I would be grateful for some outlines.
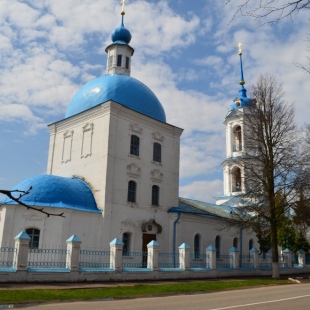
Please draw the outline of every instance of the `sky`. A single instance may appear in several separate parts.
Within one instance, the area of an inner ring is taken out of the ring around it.
[[[135,50],[132,60],[131,76],[143,82],[154,92],[164,107],[168,123],[185,129],[181,138],[180,173],[180,196],[214,203],[213,197],[223,193],[223,175],[221,165],[225,158],[225,127],[223,123],[232,101],[238,95],[240,75],[239,70],[238,42],[243,44],[243,64],[246,87],[250,97],[250,85],[255,83],[260,74],[274,74],[285,91],[285,100],[295,105],[297,123],[302,126],[309,122],[309,77],[295,63],[307,65],[309,28],[310,22],[307,12],[301,12],[276,24],[272,24],[239,15],[233,16],[242,0],[234,0],[227,4],[225,0],[160,0],[127,0],[125,8],[125,25],[132,35],[131,45]],[[31,176],[46,173],[49,136],[47,125],[62,119],[71,100],[80,87],[89,81],[106,73],[106,58],[105,47],[111,43],[110,33],[121,23],[121,3],[116,0],[0,0],[0,189],[9,189],[21,181]]]

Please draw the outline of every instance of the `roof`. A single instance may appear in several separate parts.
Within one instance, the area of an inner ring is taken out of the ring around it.
[[[37,175],[27,179],[14,186],[12,190],[28,191],[32,187],[29,193],[21,198],[20,201],[31,206],[50,207],[70,209],[89,212],[93,212],[102,213],[97,207],[94,197],[90,188],[86,182],[78,178],[70,178],[51,175]],[[16,202],[7,197],[0,202],[2,204],[17,204]]]
[[[66,118],[77,114],[87,110],[93,107],[106,102],[112,100],[131,109],[158,120],[166,123],[166,116],[163,108],[156,96],[146,85],[136,79],[126,75],[110,74],[112,75],[105,75],[90,81],[83,86],[75,95],[69,105],[66,114]]]
[[[179,203],[178,207],[173,207],[168,210],[169,213],[178,213],[191,214],[201,216],[211,217],[225,219],[230,218],[232,209],[228,206],[222,205],[217,205],[190,199],[180,197],[179,199]]]

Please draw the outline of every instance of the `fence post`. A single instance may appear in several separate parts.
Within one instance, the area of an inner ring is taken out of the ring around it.
[[[304,267],[306,266],[305,255],[305,251],[301,249],[297,251],[298,255],[298,264],[300,267]]]
[[[216,269],[216,248],[211,245],[206,248],[206,258],[208,262],[208,266],[207,263],[206,261],[206,267],[212,269]]]
[[[185,243],[184,243],[179,246],[179,258],[180,268],[185,269],[183,270],[188,271],[190,268],[190,246]]]
[[[253,258],[253,264],[255,269],[259,269],[259,250],[257,248],[253,247],[250,251],[250,254]]]
[[[292,268],[292,254],[293,254],[287,247],[283,252],[284,257],[288,258],[287,259],[287,264],[288,268]]]
[[[31,239],[28,234],[24,231],[22,231],[14,238],[15,240],[15,245],[16,251],[14,256],[14,260],[16,265],[16,270],[20,271],[24,271],[27,270],[28,251],[29,247],[29,243]]]
[[[229,253],[232,257],[232,268],[237,269],[239,269],[239,251],[236,247],[232,247],[231,249],[230,247]]]
[[[81,244],[82,242],[76,235],[72,235],[71,237],[66,240],[67,246],[67,251],[66,258],[67,268],[69,268],[71,272],[74,271],[78,271],[79,269],[80,249]]]
[[[116,238],[110,242],[110,264],[113,269],[117,272],[121,272],[122,271],[123,249],[123,242],[118,238]]]
[[[159,243],[153,240],[148,244],[147,245],[148,252],[147,263],[147,267],[151,269],[153,270],[151,271],[157,271],[159,266]]]

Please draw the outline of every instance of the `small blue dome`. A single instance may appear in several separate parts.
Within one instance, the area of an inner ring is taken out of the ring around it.
[[[240,97],[236,98],[235,101],[231,104],[230,109],[231,110],[248,107],[252,107],[253,105],[253,101],[252,99],[247,97],[246,92],[247,92],[243,85],[242,85],[239,91],[239,96]],[[235,104],[239,101],[241,102],[237,104]],[[236,99],[240,99],[238,100],[236,100]]]
[[[21,198],[21,202],[31,206],[50,207],[63,208],[83,211],[100,213],[100,211],[97,207],[94,197],[90,188],[84,181],[78,178],[70,178],[51,175],[37,175],[27,179],[14,186],[13,190],[27,191],[31,186],[32,188],[29,193]],[[7,197],[0,202],[3,204],[18,204]]]
[[[121,25],[112,32],[111,37],[113,43],[124,44],[129,44],[131,40],[132,36],[129,30],[124,27],[123,20],[122,21]]]
[[[75,95],[69,105],[65,117],[67,118],[87,110],[105,102],[112,100],[131,109],[163,122],[166,122],[166,118],[164,110],[161,104],[153,92],[148,87],[138,80],[126,75],[111,74],[99,77],[85,84]]]

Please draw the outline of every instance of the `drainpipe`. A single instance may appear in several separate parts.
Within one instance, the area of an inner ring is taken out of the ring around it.
[[[240,231],[240,245],[239,260],[239,266],[242,267],[242,259],[243,243],[243,239],[242,241],[243,237],[243,229],[241,226]]]
[[[176,267],[176,227],[177,223],[179,220],[181,216],[181,214],[182,213],[178,212],[178,215],[176,220],[174,221],[173,226],[173,263],[175,269]]]

